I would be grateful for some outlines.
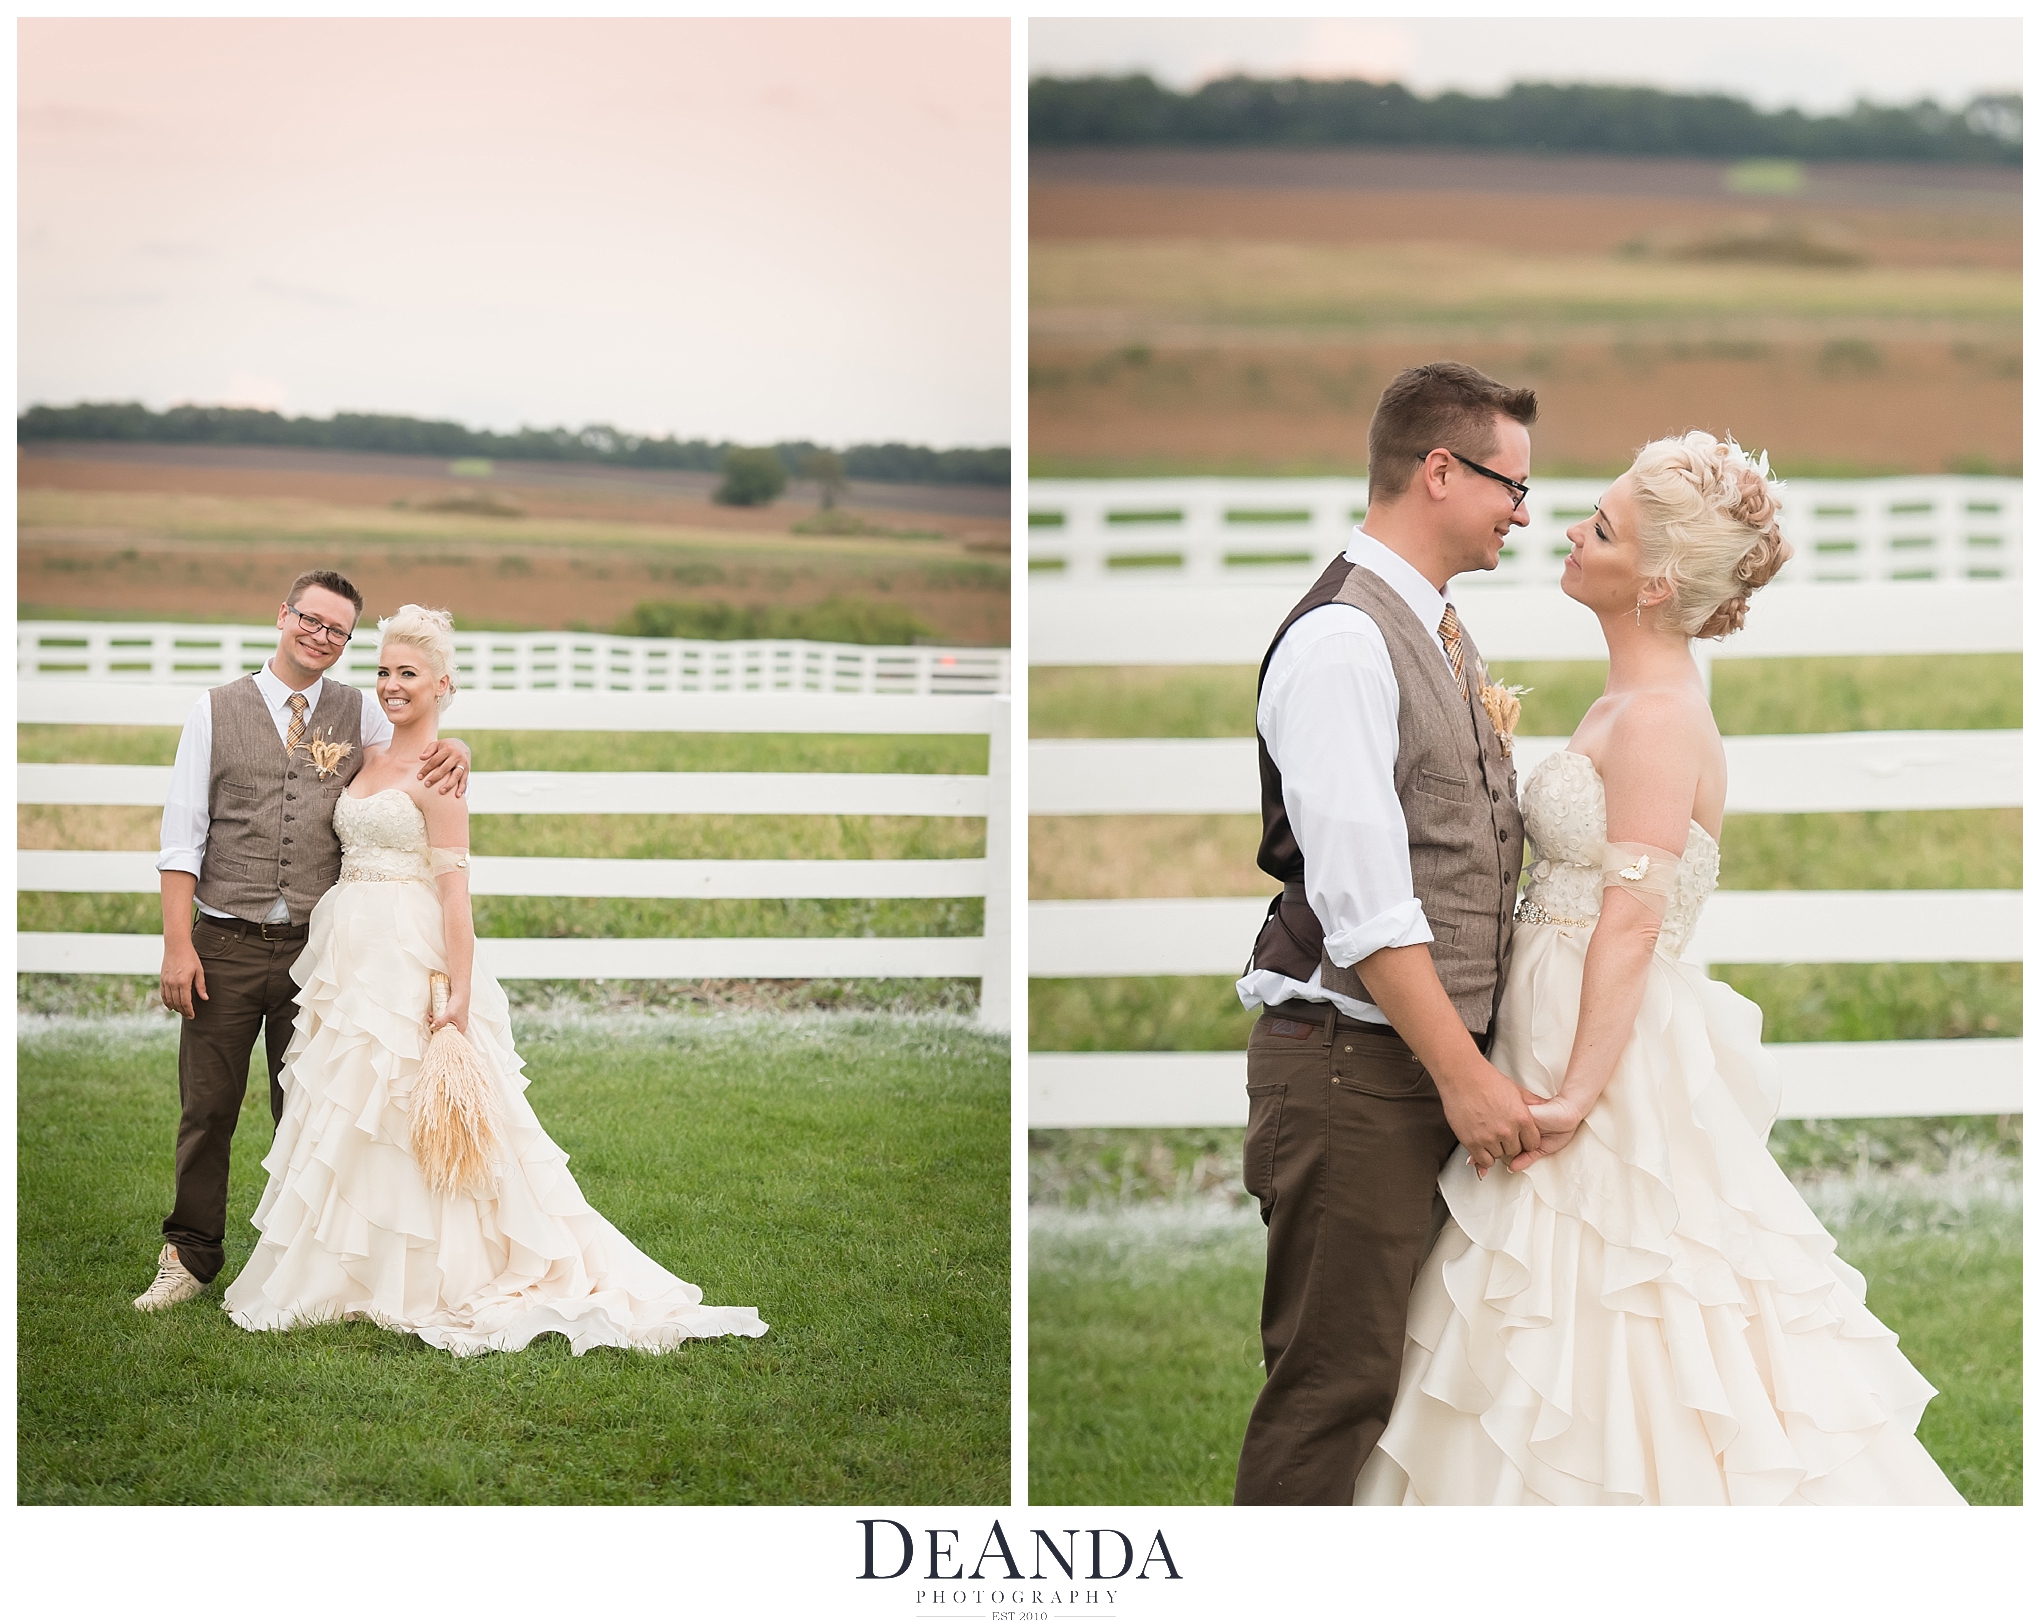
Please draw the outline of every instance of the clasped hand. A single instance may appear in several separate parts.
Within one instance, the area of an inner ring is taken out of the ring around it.
[[[1586,1115],[1586,1107],[1562,1094],[1553,1098],[1536,1100],[1529,1105],[1529,1113],[1538,1128],[1539,1138],[1535,1147],[1524,1150],[1509,1162],[1510,1171],[1520,1172],[1538,1160],[1557,1153],[1568,1145]]]

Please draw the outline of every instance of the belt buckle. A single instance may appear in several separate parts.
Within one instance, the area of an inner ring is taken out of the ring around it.
[[[282,938],[270,936],[270,921],[264,920],[259,925],[261,939],[266,942],[276,941]]]

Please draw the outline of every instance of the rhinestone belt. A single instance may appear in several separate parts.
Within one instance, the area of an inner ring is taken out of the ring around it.
[[[1590,928],[1597,923],[1597,919],[1579,919],[1559,916],[1550,913],[1538,903],[1526,895],[1519,903],[1514,916],[1518,924],[1543,924]]]

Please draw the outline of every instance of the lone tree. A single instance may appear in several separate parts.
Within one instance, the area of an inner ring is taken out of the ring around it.
[[[806,453],[801,460],[802,475],[816,482],[820,491],[821,509],[831,510],[847,488],[847,474],[843,457],[834,451],[816,450]]]
[[[766,506],[782,493],[787,481],[786,469],[777,452],[770,448],[747,448],[735,447],[725,453],[722,466],[723,479],[713,495],[715,503],[736,506]]]

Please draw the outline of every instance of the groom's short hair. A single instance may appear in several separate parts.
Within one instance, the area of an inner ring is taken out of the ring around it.
[[[335,571],[327,570],[314,570],[303,573],[293,581],[287,592],[285,602],[294,607],[306,589],[317,587],[342,597],[351,602],[356,612],[357,622],[364,606],[363,597],[353,583]]]
[[[1381,394],[1368,433],[1369,503],[1396,498],[1407,490],[1416,471],[1433,449],[1444,448],[1482,461],[1495,449],[1495,417],[1507,416],[1527,427],[1535,421],[1538,403],[1533,389],[1506,387],[1468,364],[1446,361],[1406,368],[1394,377]]]

